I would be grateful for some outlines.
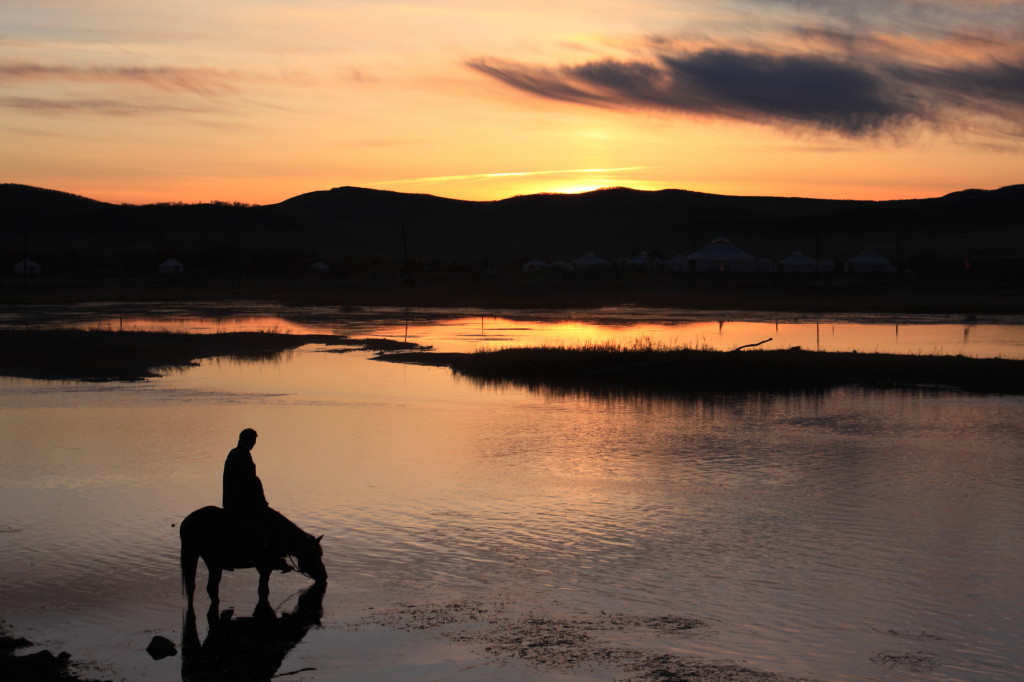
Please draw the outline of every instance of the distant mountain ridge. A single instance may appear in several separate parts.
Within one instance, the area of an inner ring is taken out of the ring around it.
[[[173,257],[205,266],[274,270],[316,260],[334,261],[368,259],[399,261],[408,258],[449,262],[521,262],[531,258],[568,259],[591,251],[612,260],[650,249],[664,255],[690,253],[721,234],[754,255],[777,259],[797,250],[841,260],[867,247],[905,258],[1024,257],[1024,184],[992,190],[968,189],[929,199],[877,201],[718,195],[675,189],[653,191],[613,188],[578,194],[535,194],[490,201],[471,201],[355,187],[342,187],[298,195],[276,204],[252,206],[225,203],[129,205],[111,204],[63,192],[15,184],[1,184],[0,189],[0,267],[5,269],[28,250],[36,258],[66,265],[85,260],[97,267],[122,267],[140,260]]]

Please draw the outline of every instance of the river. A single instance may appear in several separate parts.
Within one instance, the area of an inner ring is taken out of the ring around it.
[[[310,680],[629,680],[638,655],[727,662],[784,675],[824,680],[1019,680],[1024,678],[1024,544],[1024,398],[947,392],[846,389],[801,395],[601,398],[478,385],[440,368],[372,362],[373,353],[307,346],[271,361],[215,359],[144,382],[78,383],[0,379],[0,539],[3,618],[11,629],[48,649],[70,651],[87,676],[146,681],[204,679],[182,669],[182,655],[153,661],[144,651],[154,634],[183,641],[176,524],[193,508],[219,503],[223,458],[244,426],[261,433],[253,454],[271,504],[322,540],[330,579],[319,624],[285,645],[286,660],[269,673]],[[809,317],[615,309],[572,313],[283,308],[239,303],[229,309],[96,307],[12,312],[0,323],[209,331],[256,329],[402,338],[446,351],[519,344],[648,343],[732,348],[772,338],[767,347],[1024,357],[1024,327],[1018,319],[963,320],[940,317]],[[578,635],[583,656],[570,660],[499,654],[519,625],[541,621]],[[254,572],[239,571],[224,577],[221,607],[247,617],[256,603]],[[290,611],[309,580],[291,573],[271,578],[271,603],[280,614]],[[620,660],[597,655],[611,650],[633,652]],[[654,627],[686,621],[696,627]],[[200,637],[210,628],[200,615]]]

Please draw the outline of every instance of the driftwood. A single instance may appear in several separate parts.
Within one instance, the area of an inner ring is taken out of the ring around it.
[[[769,342],[773,340],[771,337],[760,342],[751,344],[743,345],[736,348],[729,352],[737,352],[743,349],[748,348],[759,346]]]

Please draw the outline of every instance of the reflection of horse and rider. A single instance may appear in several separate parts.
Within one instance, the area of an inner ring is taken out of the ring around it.
[[[261,601],[269,595],[269,577],[273,570],[287,571],[292,570],[287,558],[294,557],[299,572],[311,578],[319,585],[326,585],[327,574],[322,561],[321,539],[307,533],[269,506],[251,454],[257,438],[256,430],[247,428],[240,433],[237,446],[230,451],[225,462],[223,477],[223,508],[208,506],[195,511],[183,520],[180,526],[182,578],[190,609],[193,602],[198,558],[202,558],[208,570],[207,590],[213,606],[219,601],[219,585],[222,570],[256,567],[260,576],[258,592]]]
[[[260,600],[251,616],[236,616],[231,609],[220,613],[214,608],[207,612],[207,634],[204,640],[200,640],[195,611],[189,610],[185,615],[182,642],[181,678],[185,682],[260,682],[302,671],[278,673],[283,661],[309,630],[320,626],[324,588],[323,584],[315,583],[300,594],[294,608],[289,612],[276,613],[266,600]]]

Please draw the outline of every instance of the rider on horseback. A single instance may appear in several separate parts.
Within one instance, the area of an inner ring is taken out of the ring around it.
[[[251,454],[258,435],[255,430],[248,428],[240,432],[237,446],[230,451],[225,462],[223,476],[223,508],[226,512],[234,541],[228,549],[228,566],[251,565],[255,554],[279,556],[282,544],[280,536],[281,532],[274,512],[269,506]],[[278,569],[291,570],[282,557]]]

